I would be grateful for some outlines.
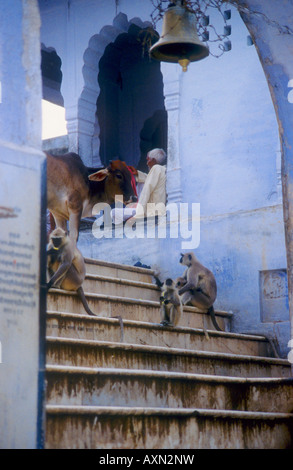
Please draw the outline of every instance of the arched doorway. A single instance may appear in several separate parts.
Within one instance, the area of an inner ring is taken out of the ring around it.
[[[152,117],[157,110],[164,110],[163,82],[160,70],[160,65],[150,60],[147,53],[148,48],[146,41],[155,42],[158,36],[149,22],[144,22],[138,18],[133,18],[129,22],[125,14],[119,13],[113,21],[113,25],[105,25],[99,33],[91,37],[87,48],[84,54],[83,74],[84,78],[84,87],[78,102],[78,144],[76,148],[86,164],[90,166],[96,166],[118,156],[125,159],[130,164],[139,161],[141,156],[140,147],[140,134],[146,121]],[[132,111],[126,99],[131,94]],[[160,89],[154,84],[154,77],[160,84]],[[156,94],[152,93],[152,87],[156,88]],[[165,136],[167,133],[167,121],[165,127]],[[73,132],[69,127],[69,134]]]
[[[67,129],[65,117],[64,99],[61,93],[61,87],[63,75],[61,69],[62,63],[61,59],[54,48],[45,46],[44,44],[41,44],[41,66],[42,88],[42,130],[43,148],[52,152],[56,152],[64,153],[67,149]],[[56,138],[62,136],[62,141],[55,142]],[[62,149],[58,149],[62,145]]]
[[[132,24],[127,33],[120,34],[115,41],[108,45],[99,63],[98,81],[100,88],[100,92],[97,102],[97,111],[96,115],[99,132],[100,147],[99,151],[101,162],[105,165],[111,160],[117,157],[136,167],[142,159],[142,168],[147,151],[154,147],[163,147],[166,151],[167,139],[167,115],[164,107],[163,84],[162,75],[160,71],[160,63],[149,58],[148,50],[146,43],[149,31]]]
[[[61,87],[62,77],[61,65],[62,63],[60,58],[57,54],[54,48],[46,48],[43,43],[41,46],[41,65],[42,85],[42,89],[43,99],[50,102],[60,106],[64,106],[64,101],[62,95],[60,91]]]

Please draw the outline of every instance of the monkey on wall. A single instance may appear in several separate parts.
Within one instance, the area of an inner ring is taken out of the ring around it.
[[[86,300],[82,286],[82,284],[85,278],[86,271],[84,259],[81,253],[74,242],[69,237],[67,233],[61,228],[56,228],[50,235],[47,253],[47,267],[48,275],[50,279],[47,284],[47,291],[52,287],[56,287],[71,291],[76,291],[86,311],[90,315],[95,315],[90,309]]]
[[[216,319],[213,305],[217,296],[217,286],[215,278],[212,272],[198,261],[193,252],[188,252],[190,253],[181,254],[180,263],[187,267],[183,275],[176,280],[176,286],[179,290],[179,295],[182,296],[182,304],[194,306],[201,309],[207,309],[211,317],[213,324],[218,331],[222,331],[217,322]]]
[[[181,300],[175,285],[175,283],[172,279],[168,278],[164,283],[161,283],[160,310],[161,324],[164,326],[176,326],[178,323],[182,314],[183,309]]]

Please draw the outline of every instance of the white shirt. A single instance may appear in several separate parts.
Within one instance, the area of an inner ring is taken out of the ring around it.
[[[136,217],[160,215],[164,215],[166,210],[165,208],[166,202],[166,166],[157,164],[152,167],[145,180],[144,186],[139,198]],[[157,205],[157,207],[151,206],[147,205],[151,203]],[[141,213],[141,208],[143,209],[144,213]]]

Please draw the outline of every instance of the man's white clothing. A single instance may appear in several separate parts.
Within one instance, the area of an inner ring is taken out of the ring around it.
[[[155,164],[151,169],[149,173],[147,174],[138,171],[137,182],[140,183],[144,181],[144,185],[136,208],[128,207],[121,209],[112,209],[111,214],[115,224],[119,224],[133,216],[136,218],[145,217],[151,217],[157,215],[165,215],[166,211],[166,166],[164,165]]]

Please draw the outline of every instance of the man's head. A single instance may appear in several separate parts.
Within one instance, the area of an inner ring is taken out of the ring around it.
[[[150,170],[155,164],[164,165],[166,162],[166,154],[164,150],[162,149],[157,148],[148,152],[147,154],[146,161],[147,159],[147,164]]]

